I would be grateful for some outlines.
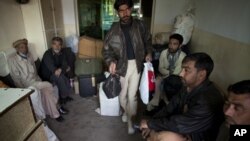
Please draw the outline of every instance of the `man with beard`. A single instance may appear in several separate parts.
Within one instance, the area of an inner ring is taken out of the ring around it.
[[[156,86],[155,93],[152,100],[150,102],[147,107],[147,108],[148,111],[152,111],[155,107],[159,105],[159,101],[162,99],[166,102],[168,101],[164,94],[161,94],[164,92],[161,89],[162,80],[167,77],[173,74],[178,76],[181,71],[181,64],[183,59],[186,55],[182,50],[181,52],[181,47],[183,40],[183,39],[182,35],[178,34],[172,34],[169,38],[169,43],[168,48],[162,51],[160,56],[159,63],[159,70],[160,74],[156,79]]]
[[[229,129],[230,125],[250,125],[250,80],[245,80],[241,81],[229,86],[228,89],[229,96],[225,103],[224,108],[224,112],[226,119],[226,120],[222,125],[218,136],[217,141],[229,141]]]
[[[73,90],[70,85],[70,79],[73,78],[74,74],[73,69],[74,69],[72,64],[75,62],[70,60],[74,60],[74,55],[72,55],[70,51],[70,54],[66,48],[62,48],[63,44],[63,42],[62,38],[58,37],[54,37],[52,40],[52,44],[50,49],[49,49],[44,53],[40,69],[40,74],[43,80],[49,81],[53,84],[57,86],[59,90],[60,102],[61,104],[65,104],[68,101],[72,101],[73,99],[69,95],[73,94]]]
[[[16,54],[10,58],[8,63],[10,68],[10,74],[16,86],[16,87],[23,88],[27,88],[31,86],[35,87],[41,94],[42,104],[46,114],[60,122],[64,120],[64,118],[59,114],[67,114],[67,110],[66,112],[63,107],[57,109],[58,100],[56,96],[54,94],[55,92],[51,83],[44,81],[41,80],[37,73],[37,69],[33,58],[29,52],[28,49],[28,40],[26,39],[22,39],[18,40],[13,43],[13,46],[16,50]]]
[[[133,0],[116,0],[113,7],[117,10],[120,20],[119,22],[114,23],[109,31],[105,37],[103,51],[103,55],[105,62],[108,67],[111,74],[115,74],[120,76],[121,85],[122,89],[120,95],[119,95],[121,107],[123,108],[124,112],[122,116],[122,122],[128,122],[128,133],[132,135],[135,131],[132,125],[132,117],[136,115],[137,107],[137,95],[138,85],[143,64],[144,60],[148,61],[152,61],[151,52],[151,40],[149,32],[142,21],[132,18],[131,14],[132,14]]]
[[[180,74],[186,87],[183,91],[173,97],[167,107],[158,113],[153,119],[141,121],[140,129],[142,130],[142,134],[144,138],[148,137],[148,141],[190,141],[188,140],[197,141],[213,141],[216,139],[220,124],[223,122],[224,118],[223,113],[223,109],[224,99],[222,95],[212,82],[209,80],[209,76],[213,69],[214,64],[210,56],[204,53],[195,53],[187,56],[183,59],[182,64],[182,70]]]

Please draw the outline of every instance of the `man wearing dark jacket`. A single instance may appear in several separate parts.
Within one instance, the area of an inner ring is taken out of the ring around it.
[[[73,78],[74,74],[74,62],[75,58],[72,52],[66,49],[67,48],[62,48],[63,42],[62,38],[58,37],[54,37],[52,40],[52,45],[50,49],[49,49],[44,53],[40,69],[40,75],[42,79],[46,81],[50,81],[53,84],[57,85],[57,86],[59,90],[60,102],[63,104],[68,101],[74,100],[69,96],[69,95],[73,93],[73,91],[70,85],[70,78]]]
[[[213,69],[214,64],[210,56],[204,53],[195,53],[185,57],[182,63],[182,70],[180,74],[183,80],[186,87],[181,93],[173,97],[166,109],[164,109],[157,114],[153,119],[147,121],[142,119],[140,127],[142,131],[143,136],[146,137],[149,135],[149,140],[152,141],[162,141],[160,140],[169,141],[185,141],[189,140],[196,141],[215,141],[218,131],[220,125],[224,119],[223,113],[223,109],[224,99],[222,95],[219,91],[214,85],[208,78]]]
[[[143,22],[137,19],[133,19],[131,15],[132,14],[133,0],[116,0],[114,6],[118,13],[120,20],[119,22],[113,24],[110,30],[107,34],[105,38],[103,52],[103,56],[106,64],[109,68],[109,72],[112,74],[117,74],[121,76],[120,80],[122,88],[120,95],[120,104],[124,111],[122,118],[122,122],[128,122],[128,133],[133,135],[134,131],[132,127],[132,122],[131,118],[136,114],[137,106],[137,98],[136,93],[138,89],[138,85],[144,59],[145,61],[151,61],[151,43],[149,31],[148,31]]]

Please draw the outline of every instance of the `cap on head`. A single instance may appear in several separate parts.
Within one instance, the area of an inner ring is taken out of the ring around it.
[[[28,44],[28,40],[24,38],[25,39],[20,39],[14,42],[13,45],[14,48],[18,47],[20,44],[24,44],[27,45]]]
[[[133,7],[133,0],[116,0],[114,4],[114,8],[118,11],[118,10],[120,6],[125,4],[128,5],[129,8]]]

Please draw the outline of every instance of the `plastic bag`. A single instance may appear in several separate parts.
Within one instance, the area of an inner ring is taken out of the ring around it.
[[[152,63],[148,62],[146,63],[144,63],[144,68],[141,79],[139,88],[140,92],[140,96],[144,104],[148,104],[149,103],[150,93],[151,91],[152,93],[155,89],[155,78],[154,71]]]
[[[77,35],[71,35],[67,37],[66,37],[65,41],[66,39],[65,43],[66,41],[66,47],[70,47],[73,53],[78,53],[78,46],[79,40]]]
[[[183,43],[181,44],[185,45],[190,41],[192,34],[192,33],[194,26],[194,17],[191,13],[188,13],[184,14],[177,16],[175,20],[173,33],[177,33],[183,36]]]
[[[103,90],[107,97],[107,98],[111,99],[109,98],[113,98],[119,95],[121,91],[121,89],[120,76],[116,75],[109,75],[109,76],[104,82],[103,86]]]

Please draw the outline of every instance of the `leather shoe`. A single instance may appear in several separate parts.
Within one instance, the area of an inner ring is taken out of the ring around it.
[[[61,116],[60,115],[57,119],[56,117],[56,121],[61,122],[65,121],[63,120],[65,119]]]
[[[68,114],[69,111],[63,107],[61,106],[58,110],[60,114],[64,115]]]

